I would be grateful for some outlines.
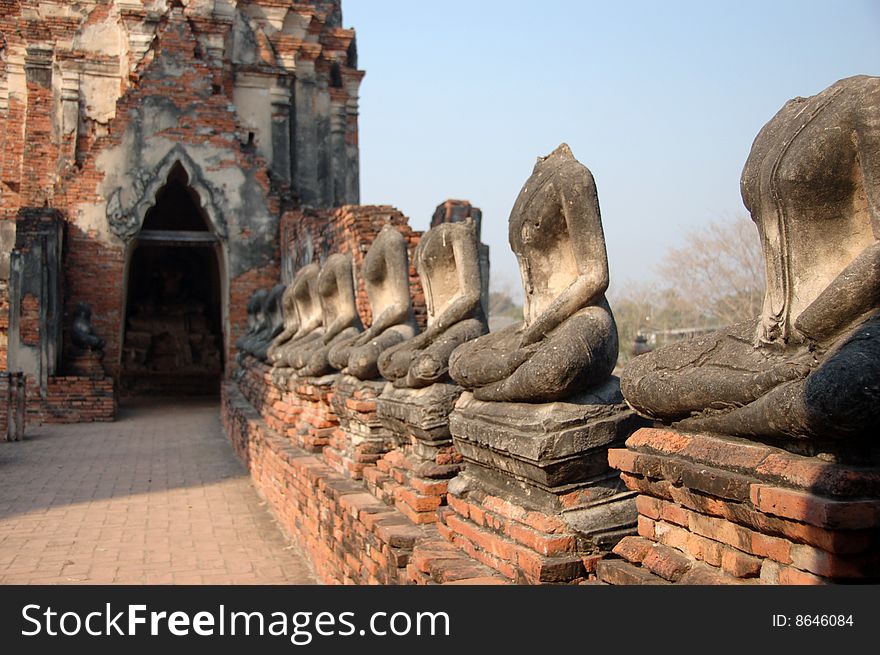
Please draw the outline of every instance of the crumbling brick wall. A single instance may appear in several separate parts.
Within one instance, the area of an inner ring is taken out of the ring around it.
[[[249,5],[265,5],[263,0],[211,3],[160,3],[153,9],[132,3],[0,0],[0,219],[14,219],[22,207],[48,207],[59,210],[67,223],[64,242],[65,296],[64,350],[69,350],[70,318],[78,301],[92,305],[94,330],[106,341],[104,365],[112,376],[119,376],[125,317],[127,266],[141,223],[173,164],[181,164],[219,242],[227,362],[233,361],[232,345],[246,323],[245,304],[253,290],[277,283],[280,276],[278,243],[280,214],[300,202],[322,208],[358,201],[357,97],[363,72],[357,69],[353,30],[342,28],[340,0],[305,1],[285,8],[271,1],[271,16]]]

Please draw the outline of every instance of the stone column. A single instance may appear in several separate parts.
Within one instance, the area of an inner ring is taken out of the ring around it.
[[[73,164],[76,160],[77,144],[79,121],[80,80],[78,71],[62,70],[61,95],[62,110],[61,123],[61,138],[62,150],[61,155],[66,164]]]
[[[17,219],[15,248],[10,257],[10,314],[8,370],[21,372],[38,382],[41,395],[45,395],[49,376],[56,374],[60,360],[63,306],[62,287],[62,254],[63,220],[59,212],[52,209],[21,209]]]
[[[272,166],[273,173],[286,182],[290,182],[291,178],[290,144],[291,134],[291,112],[290,91],[286,88],[277,85],[270,88],[270,96],[272,108],[272,151],[273,155]]]
[[[360,204],[360,172],[358,129],[359,103],[358,101],[359,87],[364,75],[364,71],[347,71],[344,73],[345,87],[349,97],[346,103],[346,126],[345,137],[346,159],[346,175],[345,204]]]
[[[119,10],[129,38],[129,70],[134,71],[149,49],[155,35],[161,16],[158,12],[145,10],[143,4],[140,0],[117,0],[116,4]]]
[[[330,92],[331,103],[330,116],[330,167],[332,179],[332,194],[330,198],[334,207],[348,204],[348,164],[346,146],[347,94],[341,89],[332,88]]]
[[[333,189],[332,154],[331,133],[331,102],[330,91],[326,75],[322,75],[318,78],[316,100],[317,163],[318,201],[320,207],[332,207],[334,198]]]
[[[292,164],[293,168],[293,188],[298,194],[303,205],[317,207],[320,199],[317,160],[318,155],[317,110],[317,90],[314,66],[314,60],[301,56],[297,61],[294,89],[294,123]]]

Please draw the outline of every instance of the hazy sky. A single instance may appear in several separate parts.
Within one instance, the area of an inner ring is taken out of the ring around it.
[[[654,277],[656,264],[666,248],[680,244],[684,232],[709,220],[745,213],[739,193],[739,176],[756,133],[790,97],[813,95],[840,78],[858,74],[880,75],[880,2],[874,0],[831,1],[617,2],[486,0],[343,0],[344,24],[358,30],[359,66],[368,72],[361,88],[360,119],[362,204],[392,204],[408,215],[414,228],[425,229],[435,206],[448,197],[466,199],[484,210],[483,239],[491,248],[493,286],[520,287],[518,269],[507,242],[507,220],[511,206],[539,155],[546,155],[564,140],[596,177],[614,288],[629,281]]]

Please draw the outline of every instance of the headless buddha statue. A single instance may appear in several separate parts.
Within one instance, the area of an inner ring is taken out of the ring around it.
[[[317,291],[317,279],[319,271],[318,263],[312,263],[305,266],[297,272],[292,283],[293,289],[293,301],[295,305],[299,323],[297,331],[284,345],[279,347],[274,354],[275,358],[274,367],[299,369],[306,364],[305,356],[309,348],[323,336],[323,316]]]
[[[253,355],[261,361],[266,362],[268,355],[268,350],[274,340],[283,329],[284,326],[281,301],[286,288],[284,284],[278,284],[270,290],[266,300],[266,305],[267,325],[265,331],[255,341],[252,350]]]
[[[406,241],[400,231],[390,224],[386,224],[374,241],[365,258],[361,269],[373,316],[372,325],[352,341],[335,346],[329,353],[329,361],[336,369],[346,369],[347,373],[362,380],[379,378],[378,359],[384,351],[414,336],[418,331],[413,312],[409,289],[409,265]]]
[[[614,368],[618,353],[616,325],[604,295],[609,281],[606,252],[596,187],[590,171],[576,160],[567,145],[563,144],[547,157],[540,158],[514,204],[509,220],[509,241],[519,263],[524,289],[524,322],[481,337],[458,348],[450,359],[450,373],[455,382],[472,391],[477,400],[517,402],[549,402],[562,399],[606,381]]]
[[[274,365],[278,359],[279,354],[282,347],[290,342],[290,341],[298,331],[300,322],[296,307],[294,292],[294,284],[291,284],[286,287],[281,299],[281,308],[283,327],[280,333],[275,337],[267,350],[267,361]]]
[[[248,302],[247,308],[248,312],[248,332],[235,342],[242,355],[248,355],[252,354],[253,347],[256,341],[265,330],[268,320],[265,311],[265,304],[269,294],[268,289],[259,289],[253,294]]]
[[[880,78],[861,76],[841,80],[815,96],[790,100],[757,135],[740,180],[743,200],[759,230],[766,267],[767,288],[761,316],[692,341],[675,344],[633,359],[622,374],[622,389],[629,404],[642,414],[678,424],[682,428],[743,436],[829,439],[862,436],[876,430],[880,413],[880,186]]]
[[[459,345],[486,333],[487,327],[481,304],[481,280],[477,240],[473,220],[464,222],[442,224],[431,229],[422,236],[414,254],[416,267],[425,293],[428,318],[426,331],[386,350],[379,356],[378,365],[380,373],[397,387],[422,388],[447,379],[450,353]]]
[[[352,262],[350,255],[334,254],[328,257],[317,278],[317,291],[322,309],[324,330],[320,340],[313,341],[310,346],[302,348],[303,365],[296,370],[300,376],[319,376],[329,374],[334,370],[328,359],[329,352],[335,346],[350,343],[362,332],[362,326],[357,310],[353,282]]]

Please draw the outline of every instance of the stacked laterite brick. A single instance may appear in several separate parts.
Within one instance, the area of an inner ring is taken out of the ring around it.
[[[319,455],[306,452],[272,430],[241,396],[231,383],[223,386],[223,417],[227,433],[243,460],[248,462],[253,481],[271,507],[280,524],[308,550],[320,578],[326,583],[397,584],[405,581],[407,566],[414,543],[422,536],[420,530],[365,492],[362,485],[346,478],[325,464]]]
[[[349,376],[340,376],[335,384],[331,402],[332,408],[339,421],[339,425],[331,436],[329,445],[324,450],[324,456],[334,468],[352,479],[362,479],[366,470],[374,467],[382,455],[392,449],[394,445],[391,436],[379,420],[377,414],[377,398],[384,386],[384,382],[364,382]]]
[[[327,583],[396,584],[502,583],[503,578],[442,539],[435,526],[415,524],[402,512],[372,495],[365,484],[334,468],[326,456],[328,449],[319,443],[327,426],[317,418],[331,422],[337,418],[307,405],[323,404],[330,390],[282,376],[248,357],[238,382],[228,382],[223,385],[221,415],[227,434],[238,454],[247,465],[256,488],[266,500],[285,531],[307,549],[322,581]],[[295,393],[303,403],[302,415],[289,422],[278,420],[287,393]],[[289,385],[295,392],[286,391]]]
[[[599,555],[584,556],[577,553],[583,551],[576,535],[562,519],[545,513],[527,510],[504,499],[486,494],[472,492],[466,501],[451,495],[447,496],[448,507],[442,509],[438,528],[443,536],[477,560],[491,567],[513,581],[529,584],[561,583],[574,584],[587,580],[594,574]]]
[[[273,430],[285,437],[292,438],[296,435],[296,429],[302,410],[302,404],[297,394],[289,389],[289,372],[282,374],[253,358],[248,358],[238,385],[247,400]]]
[[[379,460],[375,471],[369,471],[365,476],[371,492],[386,502],[396,507],[415,523],[435,523],[438,519],[438,510],[446,504],[448,482],[461,470],[462,459],[452,444],[433,448],[420,443],[414,437],[412,444],[400,446],[385,455]],[[421,456],[413,454],[414,449],[420,449]],[[428,449],[432,451],[426,455],[423,451]]]
[[[628,488],[638,491],[639,536],[623,539],[614,551],[619,558],[599,563],[599,578],[611,584],[655,583],[702,584],[760,583],[771,584],[820,584],[832,582],[877,582],[880,578],[880,557],[878,553],[880,518],[880,472],[875,468],[833,463],[820,458],[796,454],[774,447],[727,437],[688,434],[662,429],[642,429],[627,440],[627,449],[610,450],[610,463],[621,471]]]
[[[339,424],[338,419],[332,408],[333,382],[337,376],[329,376],[322,378],[292,379],[291,384],[300,401],[302,409],[293,438],[295,443],[300,447],[309,452],[321,452],[329,443]]]
[[[40,410],[40,421],[44,423],[73,423],[114,421],[117,407],[113,378],[94,378],[78,376],[49,377],[47,394]]]

